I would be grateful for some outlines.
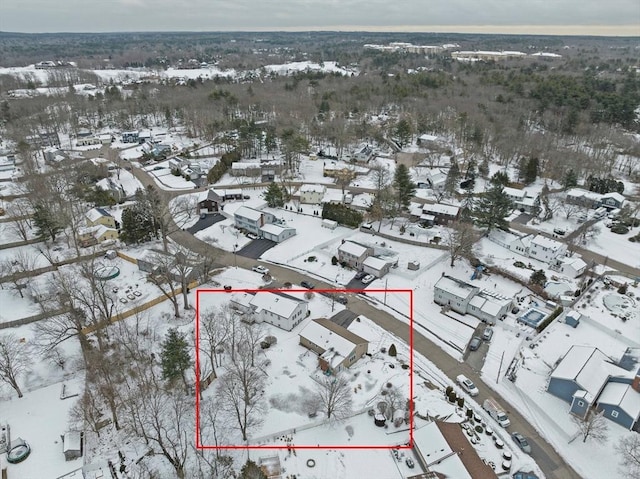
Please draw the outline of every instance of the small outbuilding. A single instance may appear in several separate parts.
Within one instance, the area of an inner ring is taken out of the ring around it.
[[[76,459],[82,457],[82,448],[83,436],[80,431],[69,431],[62,436],[63,448],[63,452],[65,456],[65,460],[68,461]]]

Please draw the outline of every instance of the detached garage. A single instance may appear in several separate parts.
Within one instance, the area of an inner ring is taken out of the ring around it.
[[[273,224],[266,224],[260,228],[260,233],[262,238],[273,241],[277,243],[280,243],[293,236],[296,235],[296,229],[290,227]]]

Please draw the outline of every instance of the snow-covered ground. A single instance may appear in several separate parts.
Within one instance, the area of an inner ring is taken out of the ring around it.
[[[588,345],[597,347],[612,358],[619,359],[629,344],[615,333],[611,334],[595,321],[582,321],[576,329],[558,321],[547,328],[540,336],[527,340],[524,334],[517,335],[516,330],[496,330],[482,372],[486,383],[519,410],[577,471],[585,479],[611,477],[618,468],[619,456],[612,453],[619,438],[633,433],[608,420],[608,437],[604,444],[595,445],[590,440],[585,443],[577,435],[577,428],[570,418],[568,404],[545,391],[553,364],[567,352],[572,345]],[[517,371],[517,381],[513,383],[504,377],[507,368],[514,358],[520,359],[521,365]],[[499,377],[498,369],[504,352],[504,358]]]

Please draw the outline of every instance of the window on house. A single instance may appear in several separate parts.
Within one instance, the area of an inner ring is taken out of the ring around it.
[[[616,410],[612,411],[611,412],[611,416],[615,418],[617,418],[619,414],[618,411],[614,411]]]

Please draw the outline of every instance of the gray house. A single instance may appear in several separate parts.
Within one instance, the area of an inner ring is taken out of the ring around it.
[[[256,235],[260,235],[260,230],[264,225],[274,223],[275,217],[273,214],[244,206],[240,206],[234,214],[235,224],[237,228],[245,230]]]
[[[551,375],[547,388],[548,392],[570,404],[570,412],[576,416],[584,418],[589,410],[593,407],[602,412],[606,418],[621,425],[626,428],[636,430],[640,428],[640,371],[635,373],[628,371],[613,363],[610,358],[597,348],[589,346],[582,346],[574,345],[569,350],[560,360]]]
[[[260,228],[260,236],[265,239],[273,241],[277,243],[282,242],[296,234],[296,229],[291,227],[286,226],[277,224],[266,224]]]
[[[346,263],[352,268],[361,269],[366,258],[373,254],[373,248],[369,247],[350,241],[346,241],[338,247],[338,261]]]

